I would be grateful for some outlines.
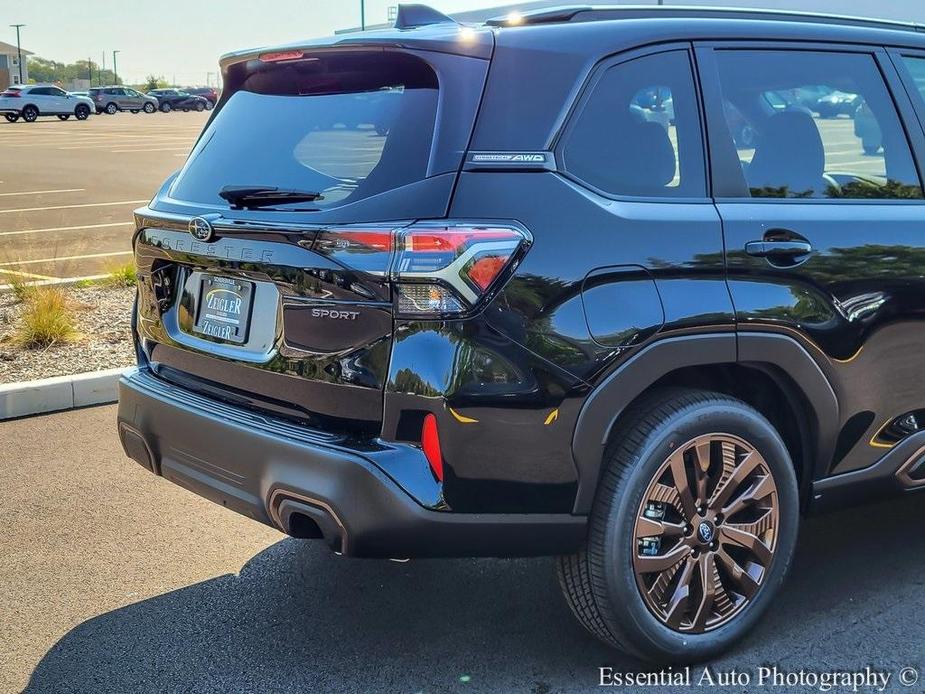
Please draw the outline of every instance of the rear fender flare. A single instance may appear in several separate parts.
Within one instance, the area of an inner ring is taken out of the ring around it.
[[[586,514],[590,512],[600,475],[605,447],[620,416],[635,399],[665,375],[682,368],[723,364],[744,363],[759,366],[772,366],[788,374],[808,404],[815,421],[813,429],[815,458],[806,462],[805,474],[815,480],[824,475],[832,458],[832,453],[839,429],[839,411],[837,397],[824,373],[805,349],[792,337],[770,333],[733,333],[729,332],[661,339],[644,348],[605,378],[590,394],[580,411],[573,437],[572,448],[579,479],[574,514]]]

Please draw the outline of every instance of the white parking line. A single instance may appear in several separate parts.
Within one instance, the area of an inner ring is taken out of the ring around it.
[[[112,202],[69,205],[54,206],[30,208],[8,209],[0,209],[0,214],[29,212],[50,210],[82,208],[136,204],[141,204],[149,201],[148,200],[133,200]]]
[[[41,280],[54,280],[57,279],[49,276],[10,270],[0,269],[0,273],[24,277]],[[5,288],[10,285],[1,285]]]
[[[110,150],[111,153],[122,153],[145,152],[174,151],[188,151],[192,148],[190,145],[182,147],[171,147],[153,148],[131,149],[124,149]]]
[[[77,192],[84,192],[86,189],[58,189],[56,190],[50,190],[28,191],[14,192],[0,193],[0,197],[13,196],[32,195]]]
[[[39,275],[32,275],[28,273],[16,273],[6,270],[0,270],[0,273],[6,273],[41,278],[34,281],[24,283],[30,287],[69,284],[85,281],[95,281],[108,278],[110,276],[104,274],[96,275],[61,278],[44,277]],[[0,284],[0,291],[8,291],[14,287],[9,284]]]
[[[59,227],[8,231],[0,231],[0,237],[4,236],[23,235],[27,234],[46,233],[92,229],[117,227],[124,226],[133,226],[134,222],[116,222],[112,223],[106,223],[87,225]]]
[[[31,265],[47,263],[51,263],[74,260],[78,260],[118,256],[123,255],[132,255],[133,251],[123,251],[119,252],[113,252],[82,255],[68,256],[60,256],[49,258],[0,263],[0,268],[13,267],[19,267],[25,265]]]

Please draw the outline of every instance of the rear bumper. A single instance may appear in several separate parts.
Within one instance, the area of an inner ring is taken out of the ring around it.
[[[402,558],[432,556],[524,556],[567,553],[577,549],[585,536],[586,518],[564,514],[463,514],[430,510],[420,505],[361,451],[347,447],[340,440],[201,397],[161,381],[144,368],[127,372],[120,381],[119,432],[126,454],[156,474],[239,513],[292,534],[300,534],[306,518],[314,522],[329,545],[347,555]]]

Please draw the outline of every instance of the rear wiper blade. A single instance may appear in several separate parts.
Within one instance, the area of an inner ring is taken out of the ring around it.
[[[218,195],[231,204],[235,208],[241,209],[266,207],[280,204],[304,202],[308,202],[325,199],[320,192],[280,189],[276,187],[260,186],[240,186],[230,185],[222,188]]]

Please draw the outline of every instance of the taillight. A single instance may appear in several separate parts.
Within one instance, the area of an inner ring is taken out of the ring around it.
[[[398,233],[391,275],[397,297],[397,311],[400,315],[415,316],[433,316],[461,314],[473,309],[504,274],[514,265],[530,243],[526,233],[517,227],[504,225],[432,224],[415,224]]]
[[[485,296],[492,292],[520,259],[531,242],[528,233],[517,226],[504,224],[475,224],[460,222],[428,222],[397,228],[391,225],[332,227],[319,231],[312,249],[347,267],[390,280],[394,291],[398,316],[438,318],[463,315],[476,308]]]
[[[16,90],[11,90],[9,91],[4,91],[0,96],[5,97],[12,97],[17,98],[21,97],[20,91]]]

